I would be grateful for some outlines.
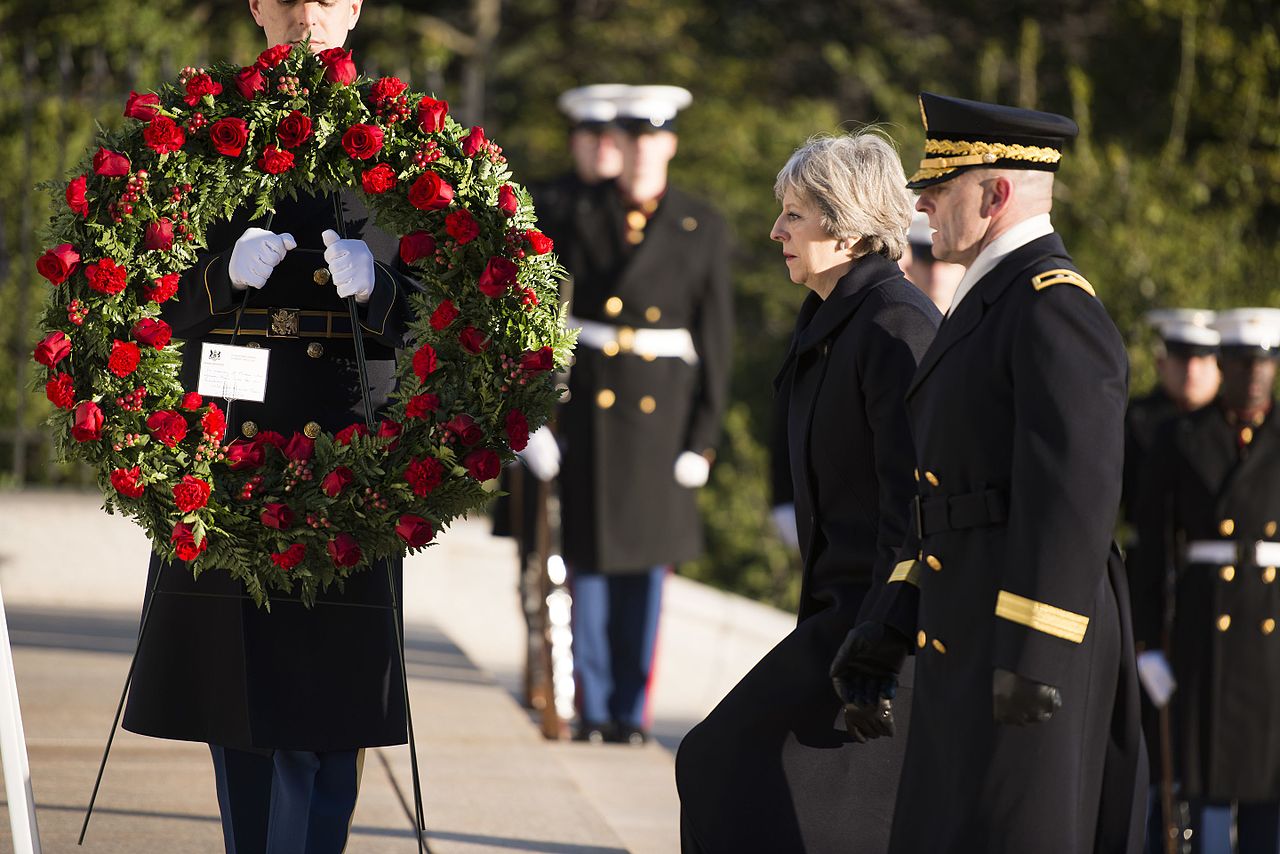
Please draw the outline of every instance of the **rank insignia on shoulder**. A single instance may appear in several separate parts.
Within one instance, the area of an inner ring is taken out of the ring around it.
[[[1031,282],[1037,292],[1053,285],[1066,283],[1080,288],[1096,299],[1096,292],[1090,283],[1076,271],[1064,268],[1046,271],[1032,277]]]

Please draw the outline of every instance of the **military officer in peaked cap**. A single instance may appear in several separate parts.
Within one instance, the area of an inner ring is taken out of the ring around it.
[[[622,153],[622,171],[616,181],[597,185],[576,208],[560,258],[573,278],[570,326],[581,328],[568,401],[558,419],[565,448],[561,477],[564,558],[570,569],[574,604],[573,625],[581,739],[641,742],[646,738],[646,704],[664,576],[672,564],[698,557],[703,545],[695,493],[707,480],[727,398],[732,327],[728,226],[712,207],[667,184],[667,165],[676,152],[675,117],[692,100],[689,91],[673,86],[635,86],[614,98],[617,113],[609,131]]]
[[[1275,737],[1280,714],[1280,591],[1276,576],[1280,558],[1280,427],[1273,416],[1276,359],[1280,352],[1280,309],[1262,308],[1220,312],[1211,325],[1220,335],[1221,389],[1215,403],[1167,422],[1148,454],[1137,504],[1141,558],[1133,570],[1136,631],[1146,659],[1159,657],[1165,580],[1173,574],[1170,659],[1176,686],[1172,696],[1174,757],[1183,796],[1191,800],[1192,843],[1198,852],[1229,852],[1233,804],[1236,812],[1238,850],[1243,853],[1280,851],[1280,744]]]
[[[1119,335],[1091,284],[1076,268],[1050,221],[1053,178],[1076,123],[1063,116],[924,93],[919,97],[926,131],[925,156],[909,183],[933,230],[933,255],[967,268],[936,338],[920,363],[906,398],[919,463],[914,532],[876,610],[896,616],[917,607],[915,694],[889,849],[896,854],[1137,852],[1141,842],[1147,771],[1138,721],[1136,675],[1123,567],[1111,536],[1120,497],[1127,358]],[[833,663],[833,676],[873,675],[899,653],[852,637]]]

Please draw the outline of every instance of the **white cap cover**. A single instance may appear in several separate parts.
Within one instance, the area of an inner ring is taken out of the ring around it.
[[[1226,346],[1243,346],[1271,350],[1280,346],[1280,308],[1241,308],[1218,313],[1211,326],[1221,334],[1221,345]]]
[[[575,123],[596,122],[603,123],[612,121],[617,115],[616,98],[625,94],[632,87],[622,84],[595,84],[567,90],[558,97],[557,106]]]
[[[674,119],[679,111],[692,103],[692,94],[682,87],[661,85],[627,86],[627,91],[614,98],[618,119],[647,120],[657,128]]]

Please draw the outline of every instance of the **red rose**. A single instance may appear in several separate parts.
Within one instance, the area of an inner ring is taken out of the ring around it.
[[[46,251],[37,261],[36,268],[39,274],[55,285],[62,284],[77,268],[81,259],[77,251],[67,242]]]
[[[425,382],[428,376],[438,368],[435,350],[428,344],[422,344],[412,358],[413,369],[420,381]]]
[[[171,543],[175,548],[177,557],[184,562],[193,560],[206,550],[208,542],[207,536],[197,544],[194,539],[194,532],[192,526],[184,522],[178,522],[174,527],[171,537]]]
[[[479,354],[488,348],[490,344],[484,333],[472,326],[467,326],[459,335],[459,341],[462,347],[468,352],[474,354]]]
[[[85,401],[78,405],[74,412],[71,434],[74,439],[79,442],[94,441],[100,439],[105,419],[101,410],[97,404],[91,401]]]
[[[494,451],[487,449],[478,449],[470,453],[464,458],[463,463],[470,475],[478,481],[482,482],[496,478],[500,470],[500,458]]]
[[[431,523],[422,517],[410,514],[406,514],[399,517],[395,530],[396,533],[409,548],[417,548],[425,545],[433,539],[435,531]]]
[[[256,163],[259,169],[268,174],[278,175],[288,171],[293,168],[295,160],[294,155],[289,151],[281,149],[274,145],[267,145]]]
[[[443,479],[444,469],[442,464],[433,457],[427,457],[411,460],[404,473],[404,477],[414,494],[420,497],[427,495],[437,487]]]
[[[143,317],[131,328],[131,336],[140,343],[152,347],[158,351],[164,349],[171,339],[173,331],[167,322],[147,317]]]
[[[62,331],[54,331],[45,336],[37,345],[33,353],[34,360],[40,364],[51,368],[71,353],[71,342]]]
[[[113,259],[107,258],[95,264],[89,265],[86,269],[86,274],[91,288],[107,295],[114,295],[123,291],[127,283],[127,272],[125,267],[116,263]]]
[[[470,212],[463,207],[450,213],[446,218],[446,232],[456,240],[459,245],[465,245],[478,237],[480,229]]]
[[[406,404],[406,418],[424,418],[439,408],[440,403],[438,395],[427,393],[412,396]]]
[[[460,414],[455,416],[446,423],[446,429],[456,436],[464,445],[469,446],[475,445],[484,438],[484,432],[475,422],[473,418],[466,414]]]
[[[530,229],[525,232],[525,238],[529,243],[535,255],[542,255],[551,252],[554,246],[553,240],[538,230]]]
[[[444,129],[448,110],[448,102],[430,97],[423,97],[420,101],[418,107],[418,115],[419,123],[423,131],[429,133],[438,132]]]
[[[398,422],[388,419],[383,419],[380,423],[377,435],[380,438],[387,438],[394,439],[400,436],[402,431],[402,425]],[[390,449],[394,450],[396,444],[392,443]]]
[[[172,221],[167,218],[162,218],[157,221],[149,223],[144,233],[143,244],[145,251],[166,251],[171,249],[174,238]]]
[[[342,146],[349,156],[358,159],[368,159],[374,156],[382,148],[384,135],[382,129],[376,126],[360,123],[351,126],[344,134],[342,138]]]
[[[218,153],[231,157],[239,157],[247,142],[248,133],[246,124],[242,119],[235,117],[222,118],[210,126],[209,135],[212,146]]]
[[[353,566],[360,562],[362,554],[358,541],[348,533],[341,533],[328,543],[328,552],[334,565],[340,568]]]
[[[375,104],[397,97],[407,89],[407,83],[395,77],[383,77],[373,83],[370,89],[370,100]]]
[[[515,263],[503,256],[495,256],[490,258],[478,280],[478,287],[482,293],[491,298],[496,298],[505,294],[516,281],[518,269]]]
[[[285,503],[267,503],[260,515],[260,521],[263,526],[279,530],[286,530],[293,525],[295,518],[294,511]]]
[[[186,392],[183,397],[180,403],[181,408],[190,411],[195,411],[203,406],[203,398],[198,392]]]
[[[184,129],[170,118],[163,116],[159,116],[148,125],[143,132],[144,140],[149,147],[159,154],[164,154],[179,150],[185,144],[186,136]]]
[[[249,66],[242,69],[235,78],[235,85],[240,94],[247,100],[251,100],[260,92],[264,90],[266,82],[259,69],[255,66]]]
[[[363,191],[370,194],[382,194],[394,188],[397,182],[395,170],[385,164],[379,164],[373,168],[362,173],[361,180]]]
[[[406,264],[411,264],[419,260],[433,255],[436,248],[436,241],[432,235],[423,231],[418,231],[405,235],[400,239],[399,250],[402,261]]]
[[[350,469],[344,466],[338,466],[326,475],[321,484],[322,491],[330,498],[335,498],[343,492],[354,480],[354,474]]]
[[[140,352],[137,343],[114,340],[108,362],[108,370],[117,376],[122,378],[132,373],[138,366],[140,359]]]
[[[208,482],[190,475],[185,475],[179,483],[175,485],[172,490],[175,502],[179,510],[185,513],[189,513],[206,506],[211,492],[211,486]]]
[[[410,203],[416,208],[422,210],[437,210],[450,206],[454,197],[454,189],[437,174],[428,170],[414,182],[408,194]]]
[[[282,451],[285,445],[286,441],[284,437],[281,433],[270,430],[261,430],[255,438],[255,442],[264,448],[269,445],[277,449]]]
[[[344,445],[349,445],[355,435],[368,436],[369,432],[365,424],[357,422],[349,425],[336,433],[334,439],[337,444]]]
[[[121,154],[100,148],[93,158],[93,167],[96,174],[105,177],[122,177],[128,175],[131,169],[131,164],[128,158]]]
[[[462,149],[464,154],[469,157],[473,157],[485,148],[486,142],[483,128],[477,126],[473,126],[468,134],[462,141]]]
[[[225,435],[226,429],[226,416],[217,405],[210,403],[208,412],[201,418],[201,426],[203,434],[208,438],[219,443]]]
[[[527,446],[529,435],[529,428],[526,416],[520,410],[514,409],[507,414],[505,421],[505,429],[512,452],[522,450]]]
[[[186,85],[187,96],[183,99],[189,106],[194,106],[202,100],[206,95],[215,96],[221,93],[223,89],[222,85],[214,80],[206,72],[195,75],[189,79]]]
[[[439,331],[446,328],[459,316],[460,312],[451,300],[446,299],[435,309],[430,318],[430,324],[435,330]]]
[[[61,373],[54,378],[49,380],[46,384],[46,395],[50,402],[60,409],[71,409],[75,401],[75,391],[73,378],[69,374]]]
[[[345,51],[339,47],[334,47],[320,52],[317,57],[326,67],[325,80],[339,85],[349,85],[355,81],[358,75],[351,51]]]
[[[314,440],[301,433],[295,432],[283,449],[284,456],[288,459],[295,462],[306,462],[313,458],[315,444]]]
[[[87,176],[82,175],[73,179],[68,185],[65,192],[65,198],[69,209],[81,216],[87,216],[89,211],[86,198]]]
[[[127,498],[136,499],[142,496],[145,491],[145,485],[140,482],[141,476],[140,466],[135,466],[129,469],[122,468],[113,470],[110,475],[110,481],[116,492]]]
[[[144,295],[147,300],[160,304],[171,298],[177,291],[181,278],[179,273],[170,273],[153,280],[153,284],[144,286]]]
[[[249,471],[261,467],[265,462],[265,452],[262,446],[255,442],[236,442],[225,449],[227,465],[234,471]]]
[[[306,115],[297,110],[293,110],[289,115],[280,120],[276,130],[277,136],[283,146],[292,149],[301,146],[312,134],[312,120]]]
[[[128,118],[133,118],[143,122],[150,122],[158,116],[158,108],[160,104],[160,97],[154,93],[140,94],[131,90],[123,115]]]
[[[170,448],[176,447],[185,437],[187,433],[187,423],[184,417],[175,411],[171,410],[158,410],[148,417],[146,424],[153,438]]]
[[[518,210],[519,202],[513,187],[508,184],[504,184],[499,189],[497,207],[506,217],[513,217]]]
[[[265,50],[260,54],[256,62],[257,65],[264,70],[274,68],[288,57],[294,47],[292,43],[279,44]]]
[[[526,374],[535,375],[549,371],[554,367],[554,354],[551,346],[545,346],[537,350],[523,353],[520,360],[520,367]]]
[[[306,548],[305,544],[298,543],[289,547],[283,552],[271,554],[271,559],[274,564],[282,570],[287,571],[297,566],[304,559]]]

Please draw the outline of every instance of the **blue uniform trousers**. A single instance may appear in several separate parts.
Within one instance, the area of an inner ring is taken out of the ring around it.
[[[615,723],[627,727],[647,729],[646,714],[649,682],[655,650],[663,584],[669,567],[661,566],[633,573],[605,574],[575,570],[571,576],[573,655],[579,713],[583,721],[593,724]]]
[[[363,761],[364,750],[317,752],[287,750],[247,751],[210,745],[227,854],[339,854],[345,849],[357,797]]]
[[[1234,850],[1231,841],[1232,817],[1232,803],[1191,802],[1190,810],[1193,850],[1198,854],[1238,854],[1280,854],[1280,802],[1246,803],[1237,804],[1235,812],[1236,844]]]

